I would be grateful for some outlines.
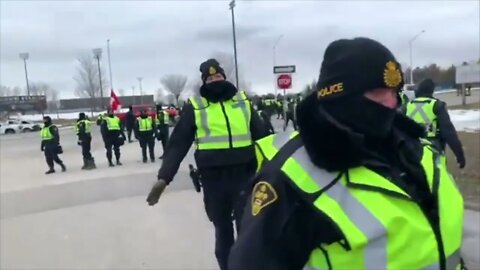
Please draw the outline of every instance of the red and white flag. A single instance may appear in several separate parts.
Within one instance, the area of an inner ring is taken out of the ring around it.
[[[120,110],[121,106],[121,104],[120,100],[113,90],[114,89],[111,89],[110,104],[110,106],[113,111],[117,111]]]

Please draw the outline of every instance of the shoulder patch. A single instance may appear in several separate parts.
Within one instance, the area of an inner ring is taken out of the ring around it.
[[[261,210],[274,202],[278,199],[278,196],[275,190],[270,183],[264,181],[260,181],[254,186],[252,194],[252,202],[251,207],[252,215],[254,216],[258,215],[261,211]]]

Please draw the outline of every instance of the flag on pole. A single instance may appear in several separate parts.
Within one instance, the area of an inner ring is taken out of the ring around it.
[[[120,100],[113,90],[114,89],[111,89],[110,104],[110,106],[113,111],[117,111],[120,110],[121,106],[121,104]]]

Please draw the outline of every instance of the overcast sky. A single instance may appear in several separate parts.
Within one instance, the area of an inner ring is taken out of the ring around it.
[[[114,89],[124,88],[131,94],[131,86],[139,87],[136,77],[143,77],[143,91],[153,93],[160,87],[160,78],[166,74],[185,74],[192,82],[200,76],[198,69],[200,63],[219,51],[233,54],[231,14],[226,1],[10,1],[0,1],[0,54],[1,60],[0,83],[9,86],[25,86],[23,63],[17,54],[21,52],[29,52],[28,68],[30,81],[44,81],[60,91],[62,97],[72,97],[75,87],[76,57],[82,53],[91,53],[92,48],[101,47],[106,53],[106,39],[110,39],[111,57]],[[277,64],[296,65],[298,70],[294,77],[294,91],[298,91],[307,83],[317,76],[326,46],[335,39],[363,36],[378,40],[391,49],[401,63],[409,64],[408,40],[422,30],[427,30],[413,44],[413,54],[414,66],[435,63],[446,66],[480,58],[480,8],[479,1],[322,1],[237,1],[235,12],[239,68],[251,83],[253,90],[260,93],[273,92],[274,77],[272,73],[274,42],[282,35],[276,50]],[[101,64],[108,70],[105,53]]]

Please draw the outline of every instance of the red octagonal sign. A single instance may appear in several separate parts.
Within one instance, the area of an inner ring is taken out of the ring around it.
[[[283,89],[287,89],[291,88],[292,84],[292,78],[290,74],[282,74],[277,77],[277,84],[278,88]]]

